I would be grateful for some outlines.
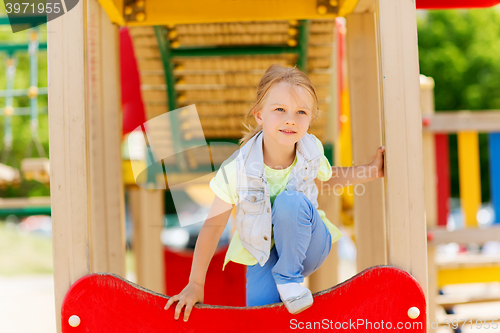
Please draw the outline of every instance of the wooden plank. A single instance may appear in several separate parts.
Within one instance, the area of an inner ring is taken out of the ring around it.
[[[448,268],[458,268],[481,267],[497,265],[500,265],[500,256],[498,255],[467,254],[459,254],[461,255],[454,256],[440,255],[436,257],[436,263],[440,269]],[[497,277],[500,278],[500,275]]]
[[[29,198],[0,198],[0,209],[7,208],[14,208],[35,207],[51,206],[51,201],[50,197],[31,197]]]
[[[61,332],[61,308],[64,296],[73,283],[83,276],[89,273],[92,259],[90,237],[91,216],[90,211],[90,181],[88,115],[85,64],[85,28],[86,22],[84,1],[79,1],[73,9],[57,19],[48,22],[47,30],[51,32],[47,35],[48,45],[47,55],[48,61],[48,76],[49,84],[48,104],[51,111],[49,115],[49,149],[52,175],[50,184],[52,203],[53,248],[54,262],[54,284],[57,332]]]
[[[438,286],[442,287],[445,285],[454,284],[475,283],[479,283],[500,282],[500,263],[498,263],[494,266],[473,267],[465,268],[466,267],[455,268],[439,269],[438,274]]]
[[[163,245],[160,238],[164,223],[164,191],[160,190],[149,190],[142,188],[134,187],[136,188],[129,188],[129,202],[133,221],[134,231],[134,237],[133,250],[136,261],[136,271],[138,284],[144,287],[159,293],[165,293],[165,274]],[[175,275],[175,268],[172,268],[174,272]]]
[[[430,236],[429,239],[428,244],[436,245],[454,242],[461,244],[476,243],[480,245],[490,241],[498,241],[500,238],[500,225],[495,227],[487,228],[486,229],[472,228],[456,229],[458,230],[449,231],[444,228],[434,229],[430,229],[428,232]]]
[[[436,302],[441,306],[446,309],[451,309],[454,305],[469,304],[481,303],[492,302],[500,302],[500,296],[499,292],[494,294],[469,295],[465,294],[453,295],[438,295],[436,298]]]
[[[352,130],[353,165],[360,165],[369,163],[371,158],[378,147],[382,145],[382,129],[378,82],[378,66],[375,24],[375,14],[372,12],[358,13],[346,16],[347,24],[347,48]],[[384,211],[384,197],[383,180],[379,179],[362,185],[363,190],[354,195],[354,223],[357,252],[357,270],[360,271],[369,267],[387,263]]]
[[[454,133],[461,131],[493,132],[500,132],[500,110],[488,110],[486,111],[460,111],[456,112],[448,111],[441,111],[433,115],[425,115],[424,120],[426,124],[422,129],[425,132]]]
[[[490,177],[491,199],[495,213],[495,224],[500,224],[500,132],[495,133],[490,133],[488,137],[489,149],[490,171]]]
[[[100,5],[101,5],[107,15],[107,21],[109,21],[115,24],[122,25],[126,24],[123,15],[123,1],[117,0],[98,0]]]
[[[173,319],[177,302],[165,311],[164,306],[168,300],[168,296],[160,295],[140,287],[115,275],[105,274],[94,274],[83,278],[72,287],[65,300],[63,314],[63,332],[79,331],[107,333],[158,332],[201,332],[205,333],[226,331],[249,332],[262,332],[264,326],[266,332],[292,332],[299,328],[312,331],[327,330],[353,333],[379,331],[395,331],[398,324],[406,324],[406,330],[417,333],[426,332],[427,318],[425,314],[425,297],[420,287],[408,273],[394,267],[379,266],[365,270],[346,282],[314,295],[314,302],[311,308],[297,315],[291,315],[281,303],[246,308],[203,304],[195,304],[188,321],[184,322],[182,312],[178,320]],[[419,308],[420,315],[414,319],[409,319],[408,310],[413,307]],[[69,325],[70,316],[77,316],[80,321],[79,326],[75,328]]]
[[[309,281],[309,289],[314,293],[330,288],[338,284],[338,244],[337,242],[332,245],[330,253],[325,260],[319,269],[317,270],[308,277]],[[324,211],[327,218],[338,227],[340,228],[340,221],[339,219],[341,207],[339,197],[332,192],[324,192],[318,196],[318,207]]]
[[[105,271],[125,276],[126,272],[125,262],[126,242],[124,190],[121,153],[122,131],[121,97],[120,92],[119,41],[119,34],[118,27],[112,24],[102,9],[100,14],[101,24],[101,29],[102,69],[103,67],[102,84],[103,101],[102,105],[103,137],[103,149],[104,157],[102,169],[105,176],[104,188],[105,192],[106,212],[107,249],[108,265]]]
[[[462,213],[464,218],[465,226],[470,227],[477,227],[477,220],[476,215],[481,204],[480,164],[479,155],[478,132],[457,132],[458,153],[459,175],[460,199]]]
[[[373,12],[375,7],[375,0],[359,0],[354,8],[354,13]]]
[[[101,49],[101,23],[100,14],[101,8],[97,0],[89,0],[86,2],[87,8],[87,19],[86,23],[87,31],[86,64],[88,72],[88,106],[89,132],[90,138],[89,142],[90,158],[90,187],[92,200],[90,202],[92,227],[91,228],[91,238],[96,241],[92,249],[92,256],[93,260],[90,268],[91,272],[106,272],[108,266],[107,247],[106,208],[104,183],[105,179],[105,175],[102,171],[105,164],[105,160],[103,142],[103,136],[104,132],[102,115],[104,110],[103,109],[102,63],[101,59],[104,55]]]
[[[388,244],[388,262],[409,272],[415,277],[427,295],[427,257],[425,217],[421,116],[419,94],[419,74],[415,2],[410,0],[379,0],[376,6],[376,22],[379,52],[380,84],[385,147],[385,201]]]
[[[228,4],[225,0],[213,0],[209,2],[196,0],[187,0],[179,2],[173,2],[156,1],[146,3],[145,9],[146,17],[144,21],[127,21],[126,24],[130,26],[147,26],[173,24],[188,24],[201,23],[236,22],[290,20],[335,18],[337,13],[332,12],[323,14],[319,13],[317,9],[318,4],[316,0],[277,0],[270,2],[267,0],[256,0],[252,2],[243,1],[232,4]]]
[[[426,227],[431,229],[437,225],[437,177],[436,166],[435,143],[434,133],[423,133],[422,138],[422,144],[424,160],[424,187]],[[435,258],[436,248],[432,245],[428,245],[427,249],[428,261],[427,265],[428,271],[428,284],[429,296],[428,300],[429,318],[432,323],[436,320],[436,302],[435,298],[439,292],[437,281],[437,268],[435,264]],[[422,115],[434,114],[434,80],[430,77],[420,75],[420,102]],[[430,326],[429,331],[435,332],[435,330]]]
[[[337,242],[332,245],[330,253],[325,260],[320,268],[308,277],[309,289],[313,292],[324,290],[338,284],[338,244]],[[340,197],[332,192],[323,190],[318,187],[318,207],[324,211],[327,218],[338,227],[340,227],[340,222],[341,204]],[[338,130],[338,117],[339,111],[337,103],[330,103],[327,110],[326,119],[326,134],[323,138],[323,143],[333,144],[337,142]],[[336,101],[338,79],[337,79],[338,71],[331,73],[330,84],[330,96]],[[333,44],[334,51],[332,53],[332,67],[335,68],[335,65],[338,60],[336,56],[338,47],[336,39]],[[332,156],[332,160],[334,165],[339,163],[338,148],[334,150],[336,156]]]
[[[97,0],[91,0],[80,2],[69,12],[57,20],[50,21],[48,28],[52,32],[48,38],[49,85],[49,106],[53,111],[49,116],[49,135],[51,174],[51,194],[52,206],[55,290],[57,325],[60,325],[60,308],[65,293],[78,278],[91,272],[104,271],[125,275],[125,235],[123,193],[120,150],[121,142],[121,124],[117,61],[117,28],[111,24]]]

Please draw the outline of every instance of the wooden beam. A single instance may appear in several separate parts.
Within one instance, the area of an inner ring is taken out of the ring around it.
[[[318,4],[318,0],[275,0],[271,2],[267,0],[255,0],[251,2],[246,1],[230,2],[223,0],[202,1],[196,0],[173,1],[146,1],[143,13],[145,14],[142,20],[136,20],[137,14],[141,10],[137,10],[136,13],[125,17],[127,26],[146,26],[176,24],[214,23],[223,22],[242,22],[266,20],[291,20],[333,18],[337,17],[337,13],[331,12],[323,12],[317,8]]]
[[[423,132],[448,133],[456,133],[460,131],[494,132],[500,132],[500,110],[489,110],[487,111],[460,111],[456,112],[444,111],[431,115],[427,115],[423,116],[424,121],[429,124],[422,128]]]
[[[126,24],[123,15],[123,1],[121,0],[98,0],[101,6],[107,15],[109,21],[115,24],[122,25]]]
[[[375,8],[375,0],[359,0],[353,10],[354,13],[373,12]]]
[[[492,241],[498,241],[500,238],[500,226],[496,226],[485,229],[473,228],[460,229],[449,231],[443,228],[429,230],[429,244],[436,245],[454,242],[461,244],[474,243],[481,245],[487,242]]]
[[[368,164],[377,148],[382,145],[382,132],[378,70],[378,66],[375,23],[375,15],[372,11],[363,13],[354,13],[347,16],[347,48],[352,132],[353,165]],[[387,264],[386,257],[386,251],[384,209],[384,197],[383,180],[379,179],[368,183],[357,186],[354,199],[354,223],[357,252],[357,272],[361,271],[371,266]]]
[[[422,142],[424,161],[424,187],[426,228],[436,228],[438,220],[437,195],[437,181],[436,158],[436,151],[434,133],[423,133],[422,138]],[[428,301],[429,315],[429,319],[432,323],[436,320],[436,297],[439,293],[437,278],[437,271],[435,263],[435,258],[436,248],[432,245],[428,245],[427,249],[428,261],[428,284],[429,296]],[[435,111],[434,96],[434,80],[430,77],[420,75],[420,101],[422,116],[433,115]],[[433,327],[429,327],[429,332],[437,332]]]
[[[50,197],[32,197],[28,198],[0,198],[0,208],[14,208],[35,207],[51,206],[51,201]]]
[[[86,33],[85,1],[80,1],[73,9],[57,19],[48,22],[47,30],[51,32],[48,36],[48,76],[49,84],[48,105],[51,111],[49,115],[49,145],[51,169],[52,173],[50,185],[52,202],[53,243],[54,263],[54,283],[57,332],[61,331],[60,315],[63,298],[70,286],[81,277],[90,273],[91,255],[90,228],[91,224],[90,201],[91,196],[90,181],[90,169],[87,94],[85,65]]]
[[[135,187],[129,189],[129,201],[134,229],[133,250],[136,261],[137,284],[159,293],[165,293],[165,278],[164,255],[163,246],[161,240],[161,234],[164,224],[164,199],[165,191],[161,190],[148,190],[143,188]],[[175,268],[173,268],[174,273],[175,275]]]
[[[97,270],[103,270],[124,275],[125,259],[124,215],[121,182],[120,145],[120,108],[117,81],[117,30],[107,20],[96,0],[79,2],[63,16],[48,23],[48,51],[49,107],[52,111],[49,115],[49,137],[51,180],[51,193],[53,232],[54,272],[56,308],[56,324],[60,332],[60,311],[64,296],[72,284],[81,277]]]
[[[91,190],[92,236],[94,243],[92,249],[93,253],[92,272],[110,272],[118,275],[125,276],[125,249],[126,251],[123,181],[121,159],[121,105],[119,91],[119,69],[118,28],[111,23],[104,11],[96,0],[87,0],[87,66],[89,81],[88,94],[90,145]]]
[[[457,133],[459,176],[460,201],[464,225],[467,227],[478,227],[477,213],[481,206],[481,193],[480,170],[479,145],[478,132],[461,132]]]
[[[383,132],[386,150],[385,157],[385,200],[388,253],[388,263],[403,269],[413,275],[420,284],[427,296],[427,257],[422,146],[422,129],[420,104],[418,52],[415,2],[411,0],[378,0],[376,7],[377,42],[379,51],[379,73],[382,106]]]
[[[330,253],[320,268],[308,277],[309,289],[314,293],[332,287],[338,283],[338,244],[337,242],[332,245]],[[327,218],[338,227],[340,228],[340,221],[341,203],[340,196],[331,191],[325,191],[318,187],[319,192],[318,197],[318,207],[324,211]],[[338,146],[333,144],[337,143],[338,131],[338,103],[330,103],[327,115],[326,124],[327,131],[322,143],[328,143],[334,145],[334,155],[332,159],[334,165],[339,164],[338,150]],[[338,97],[338,71],[335,70],[331,75],[330,82],[330,93],[332,100],[336,101]],[[334,40],[332,55],[332,68],[337,68],[337,42]],[[334,36],[338,35],[334,32]]]

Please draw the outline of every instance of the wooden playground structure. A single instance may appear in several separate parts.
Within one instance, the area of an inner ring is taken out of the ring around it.
[[[232,152],[224,152],[220,156],[179,154],[195,139],[198,147],[209,142],[238,140],[242,132],[241,116],[253,97],[257,81],[269,64],[298,65],[315,84],[325,117],[310,128],[329,150],[332,165],[357,165],[369,162],[371,152],[382,144],[386,146],[384,178],[364,184],[364,193],[347,199],[320,190],[319,205],[335,224],[341,213],[342,200],[352,200],[359,275],[337,286],[337,252],[334,248],[322,267],[309,278],[309,287],[315,294],[315,305],[300,315],[303,322],[326,317],[342,322],[359,315],[374,321],[414,322],[423,324],[415,332],[428,331],[427,319],[434,319],[437,288],[448,281],[446,269],[434,259],[434,245],[453,240],[498,240],[498,230],[486,232],[478,230],[447,232],[437,228],[443,225],[442,189],[430,175],[440,171],[438,161],[425,158],[443,147],[433,133],[469,131],[461,135],[461,151],[469,153],[478,140],[470,131],[500,132],[498,115],[455,115],[455,121],[433,114],[432,91],[419,76],[415,2],[410,0],[313,0],[197,1],[168,2],[157,0],[82,0],[61,17],[48,22],[49,129],[51,209],[53,230],[55,297],[58,332],[82,332],[99,328],[101,332],[136,332],[142,320],[158,331],[221,331],[207,326],[208,322],[230,317],[230,327],[243,331],[271,324],[274,331],[287,331],[290,317],[280,304],[254,308],[197,305],[189,323],[174,322],[173,311],[163,311],[166,274],[175,274],[175,267],[164,267],[163,248],[159,235],[164,224],[165,193],[171,183],[180,183],[186,174],[199,175],[198,182],[207,184],[213,174],[200,167],[227,158]],[[167,176],[153,174],[153,189],[122,182],[130,167],[121,163],[122,118],[120,97],[119,26],[128,26],[141,79],[141,93],[148,120],[187,105],[196,104],[203,132],[184,127],[182,119],[155,130],[148,143],[175,147],[159,156],[176,155],[171,164],[163,163]],[[125,273],[125,190],[134,220],[134,250],[137,262],[137,287],[123,280]],[[459,179],[469,197],[464,198],[467,227],[476,227],[478,181],[466,176]],[[478,175],[477,159],[462,157],[461,173]],[[417,1],[417,8],[449,8],[452,1]],[[499,1],[461,1],[455,5],[463,8],[491,6]],[[492,282],[499,267],[491,262],[484,264]],[[122,312],[109,323],[109,311],[118,301]],[[337,142],[342,135],[353,139],[342,148]],[[491,149],[498,149],[498,133],[491,140]],[[346,26],[336,25],[336,17],[345,17]],[[500,193],[497,174],[492,191]],[[478,270],[468,274],[476,281]],[[163,189],[154,186],[163,181]]]

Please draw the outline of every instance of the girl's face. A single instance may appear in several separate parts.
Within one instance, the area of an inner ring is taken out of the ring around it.
[[[291,85],[285,82],[282,82],[272,85],[261,109],[253,113],[258,124],[262,126],[267,138],[271,139],[284,146],[292,146],[302,138],[306,133],[309,127],[312,118],[313,98],[306,89],[299,85]],[[290,134],[284,131],[290,131]]]

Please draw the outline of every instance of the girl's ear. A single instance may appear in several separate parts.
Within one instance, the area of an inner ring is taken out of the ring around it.
[[[262,113],[261,109],[254,109],[254,111],[253,109],[254,117],[256,121],[259,125],[262,125]]]

